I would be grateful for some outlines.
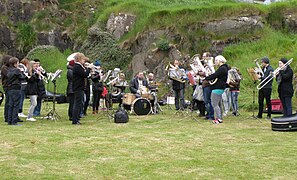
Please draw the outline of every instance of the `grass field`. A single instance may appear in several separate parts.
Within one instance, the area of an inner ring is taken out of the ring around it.
[[[39,120],[35,122],[23,122],[23,126],[13,127],[1,122],[0,147],[0,165],[1,179],[257,179],[296,179],[294,168],[297,162],[295,152],[296,136],[295,132],[275,132],[271,130],[270,121],[264,119],[260,121],[250,118],[253,112],[241,112],[241,116],[237,117],[227,116],[222,124],[213,124],[209,121],[198,118],[197,114],[179,116],[167,106],[163,106],[163,114],[143,116],[130,115],[130,121],[126,124],[114,124],[103,111],[98,115],[90,115],[80,121],[84,124],[80,126],[73,126],[67,117],[67,104],[58,104],[57,111],[63,118],[55,122],[51,120]],[[51,106],[44,103],[42,113],[44,116]],[[0,113],[3,114],[3,104],[0,108]],[[27,113],[28,101],[24,107]]]

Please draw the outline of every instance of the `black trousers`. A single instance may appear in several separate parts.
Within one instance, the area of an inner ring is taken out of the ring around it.
[[[100,100],[102,93],[102,91],[98,91],[94,90],[93,93],[93,103],[92,108],[93,106],[93,111],[97,110],[97,112],[100,104]]]
[[[85,98],[83,110],[83,113],[85,116],[89,105],[90,97],[90,90],[85,90],[87,91],[84,91],[86,99]]]
[[[72,120],[73,107],[74,103],[74,93],[71,93],[69,94],[68,95],[69,104],[68,111],[69,120]]]
[[[72,115],[72,123],[76,123],[79,122],[80,118],[80,116],[81,110],[83,106],[83,105],[82,101],[83,103],[84,92],[83,90],[79,90],[79,91],[74,92],[74,101]]]
[[[267,105],[268,110],[267,112],[267,116],[271,117],[272,106],[271,105],[271,95],[272,89],[270,88],[263,88],[259,90],[258,95],[258,102],[259,106],[258,117],[262,118],[263,111],[264,105],[264,97]]]

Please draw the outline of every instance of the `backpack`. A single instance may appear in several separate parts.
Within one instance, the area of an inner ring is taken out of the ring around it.
[[[124,108],[122,107],[121,107],[115,112],[114,121],[116,123],[127,123],[129,120],[128,114]]]

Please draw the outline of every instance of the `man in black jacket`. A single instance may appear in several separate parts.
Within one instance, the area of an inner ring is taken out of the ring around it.
[[[264,98],[265,98],[268,110],[267,113],[267,119],[270,119],[271,117],[271,112],[272,108],[271,103],[272,83],[274,81],[271,81],[269,82],[259,90],[258,95],[259,110],[257,115],[256,118],[262,118],[263,111],[264,105]],[[263,76],[259,75],[258,74],[260,81],[261,79],[261,83],[265,84],[267,80],[265,79],[275,70],[269,65],[270,61],[268,57],[263,57],[261,60],[262,66],[262,70],[264,74]]]
[[[172,87],[174,92],[175,98],[175,106],[176,110],[184,110],[185,106],[184,94],[185,92],[185,79],[187,78],[184,73],[183,75],[179,81],[171,77],[170,78],[172,81]],[[175,60],[174,63],[175,68],[181,72],[181,71],[185,71],[184,70],[180,65],[180,62],[177,60]],[[184,83],[183,81],[184,79]]]
[[[289,65],[286,66],[286,67],[283,65],[289,61],[285,58],[281,58],[279,62],[279,68],[282,68],[276,78],[278,85],[278,91],[279,95],[283,108],[283,113],[284,117],[288,117],[292,115],[292,97],[294,92],[293,90],[293,86],[292,82],[293,78],[293,71]]]
[[[88,69],[84,67],[84,64],[86,59],[85,55],[81,53],[77,53],[74,58],[75,58],[75,64],[73,68],[72,91],[73,89],[74,95],[74,100],[72,116],[72,124],[76,125],[80,125],[81,124],[79,120],[80,120],[80,113],[82,109],[83,105],[83,101],[85,84],[85,78],[87,78],[89,73],[89,71]]]
[[[4,113],[4,118],[5,122],[8,122],[8,105],[9,97],[7,93],[8,92],[7,85],[7,81],[8,77],[7,76],[9,64],[9,59],[13,57],[9,55],[5,55],[4,57],[3,55],[2,61],[1,72],[2,86],[5,94],[5,98]]]

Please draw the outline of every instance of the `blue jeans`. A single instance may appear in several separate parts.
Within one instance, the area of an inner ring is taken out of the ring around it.
[[[180,108],[180,102],[181,104],[181,109],[184,109],[185,108],[184,93],[184,89],[179,89],[181,90],[174,90],[175,98],[175,106],[178,111]]]
[[[40,116],[41,107],[42,101],[42,100],[39,96],[37,99],[37,104],[34,110],[33,115],[34,116]]]
[[[8,92],[7,93],[9,98],[8,105],[7,115],[8,119],[7,118],[8,124],[17,124],[18,118],[18,112],[20,97],[20,90],[16,90],[12,89],[13,90],[8,90]]]
[[[292,97],[280,97],[283,108],[283,115],[284,117],[288,117],[292,115]]]
[[[239,92],[233,91],[231,91],[231,100],[233,113],[234,113],[238,112],[238,98]]]
[[[203,92],[205,107],[207,113],[206,116],[207,119],[211,119],[214,120],[214,112],[211,102],[211,94],[212,90],[211,90],[210,86],[206,87],[203,87]]]

